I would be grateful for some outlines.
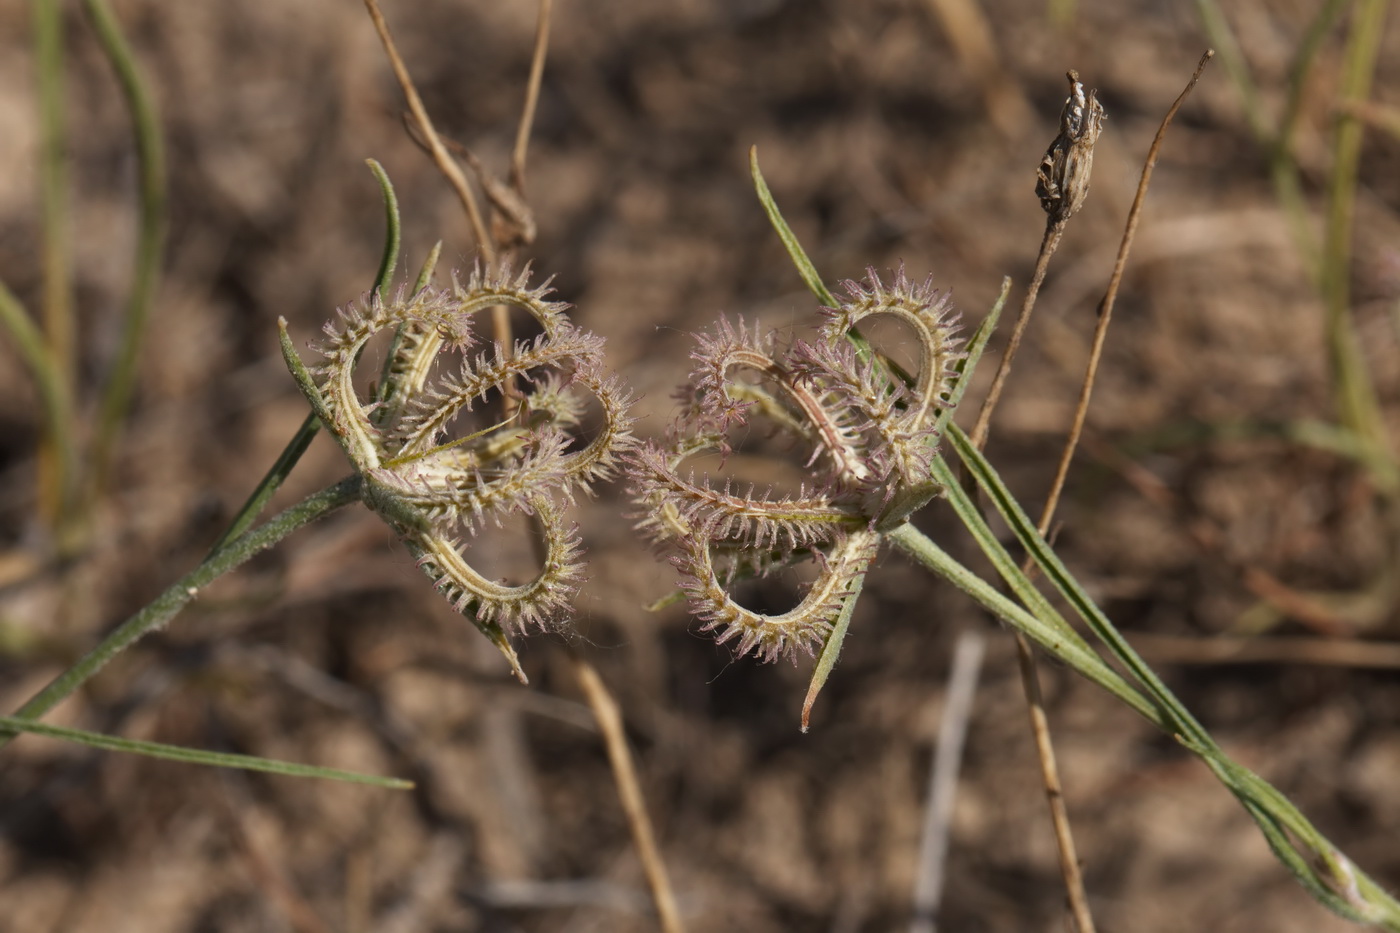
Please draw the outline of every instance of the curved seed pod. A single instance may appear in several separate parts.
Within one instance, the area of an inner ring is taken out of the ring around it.
[[[536,577],[524,584],[512,586],[493,581],[478,573],[463,557],[461,545],[444,534],[431,533],[405,536],[405,541],[420,566],[459,613],[468,614],[480,625],[497,625],[509,632],[548,627],[566,610],[579,582],[581,571],[579,559],[581,550],[576,527],[565,524],[556,507],[550,500],[540,497],[520,506],[531,510],[543,535],[545,555],[543,565]]]
[[[800,604],[785,613],[769,615],[747,609],[733,600],[721,584],[712,561],[710,543],[699,536],[689,538],[676,562],[686,577],[682,585],[696,610],[697,616],[703,620],[702,631],[715,632],[718,645],[736,640],[736,653],[739,657],[752,652],[764,661],[772,662],[782,655],[794,659],[799,650],[813,656],[831,632],[834,621],[857,579],[866,572],[877,551],[881,540],[877,533],[861,530],[844,536],[835,542],[826,554],[817,580],[809,587]]]

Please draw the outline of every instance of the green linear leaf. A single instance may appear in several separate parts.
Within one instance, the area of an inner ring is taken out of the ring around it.
[[[820,692],[837,662],[857,602],[863,587],[864,573],[856,577],[843,601],[839,615],[824,644],[811,678],[808,692],[804,701],[801,720],[801,730],[805,734],[808,730],[811,710]]]
[[[959,362],[957,368],[959,374],[948,400],[939,415],[936,425],[936,434],[941,436],[971,382],[972,376],[997,325],[1008,298],[1012,283],[1009,276],[1003,278],[1002,288],[996,301],[969,341],[965,353],[964,359]]]
[[[98,733],[55,726],[8,716],[0,716],[0,732],[23,732],[68,741],[103,750],[136,754],[167,760],[218,767],[234,768],[297,777],[320,778],[400,790],[413,789],[411,781],[240,754],[216,752],[124,738]]]
[[[756,145],[750,148],[750,168],[757,195],[768,217],[804,282],[822,304],[827,307],[837,307],[837,301],[822,280],[804,249],[783,217],[759,168]]]
[[[947,437],[984,492],[1040,569],[1106,646],[1129,670],[1139,682],[1174,719],[1178,730],[1204,746],[1215,747],[1215,741],[1123,637],[1063,565],[1055,553],[1038,533],[1034,524],[1001,481],[996,472],[957,425],[951,425]]]
[[[949,555],[911,525],[904,525],[889,534],[889,539],[916,560],[957,586],[992,612],[1042,646],[1049,653],[1124,701],[1160,728],[1170,731],[1172,720],[1101,658],[1022,573],[980,514],[975,504],[957,482],[943,457],[934,460],[933,476],[947,488],[950,503],[992,564],[1027,609],[1017,604]]]

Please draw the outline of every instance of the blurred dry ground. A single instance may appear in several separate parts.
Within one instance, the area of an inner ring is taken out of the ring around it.
[[[662,430],[695,332],[723,313],[776,327],[810,322],[815,310],[753,199],[745,158],[755,144],[776,197],[829,281],[898,266],[934,278],[975,325],[1009,274],[1018,304],[1044,227],[1033,180],[1074,67],[1109,110],[1091,193],[1053,266],[988,452],[1026,504],[1042,500],[1073,405],[1095,315],[1149,139],[1208,42],[1189,3],[1080,2],[1068,24],[1051,25],[1044,2],[984,0],[992,57],[970,65],[930,5],[907,0],[699,0],[560,4],[530,157],[528,192],[541,229],[530,255],[639,394],[642,432]],[[556,638],[524,645],[530,689],[509,682],[496,653],[435,595],[376,518],[349,509],[217,585],[167,630],[122,658],[52,720],[138,737],[413,777],[413,795],[245,775],[104,755],[25,737],[6,751],[0,775],[0,931],[654,930],[605,757]],[[398,186],[410,267],[441,237],[447,266],[471,267],[473,245],[455,198],[401,129],[401,97],[359,2],[182,3],[113,2],[153,83],[170,154],[171,238],[135,411],[90,554],[0,590],[3,706],[11,710],[98,636],[197,560],[305,415],[275,346],[279,314],[301,341],[370,285],[379,257],[383,215],[365,158],[380,159]],[[1122,295],[1084,447],[1062,511],[1061,552],[1121,627],[1148,646],[1258,628],[1272,635],[1319,635],[1296,618],[1263,612],[1247,573],[1262,572],[1301,592],[1382,593],[1389,573],[1382,506],[1353,463],[1243,426],[1332,416],[1321,309],[1228,76],[1214,65],[1168,135]],[[883,554],[808,736],[796,729],[807,669],[730,660],[680,610],[642,611],[674,585],[671,569],[643,552],[616,488],[581,506],[591,579],[577,606],[587,651],[619,696],[682,907],[693,931],[887,930],[907,925],[924,790],[955,634],[989,622],[956,593]],[[1253,824],[1199,764],[1094,688],[1051,664],[1042,673],[1092,903],[1103,930],[1343,930],[1274,863]],[[1176,652],[1161,672],[1235,756],[1274,782],[1380,882],[1400,887],[1400,685],[1394,671],[1299,663],[1204,665]],[[995,629],[974,710],[954,821],[942,924],[949,930],[1064,930],[1063,896],[1007,633]],[[426,0],[385,9],[437,125],[504,172],[528,68],[535,4]],[[133,153],[113,78],[75,6],[68,21],[77,292],[89,380],[110,358],[133,233]],[[1351,278],[1358,327],[1392,428],[1400,428],[1400,366],[1390,314],[1400,296],[1400,143],[1372,132],[1363,151]],[[31,306],[38,300],[37,126],[28,9],[0,5],[0,277]],[[11,553],[43,549],[33,498],[38,405],[16,355],[0,349],[0,539]],[[1240,0],[1227,11],[1271,113],[1282,108],[1287,68],[1314,11],[1296,0]],[[1303,101],[1298,145],[1306,196],[1319,208],[1343,38],[1327,37]],[[284,503],[344,473],[339,453],[322,437],[296,473]],[[1393,15],[1382,44],[1376,99],[1400,104],[1400,24]],[[1396,607],[1385,601],[1333,639],[1397,639]],[[970,561],[970,547],[935,502],[921,523]]]

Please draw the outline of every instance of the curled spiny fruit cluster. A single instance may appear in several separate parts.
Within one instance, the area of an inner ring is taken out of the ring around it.
[[[565,316],[565,304],[548,300],[548,285],[529,288],[527,272],[487,274],[477,269],[464,284],[455,278],[451,290],[425,289],[384,301],[372,296],[344,309],[325,327],[326,339],[315,347],[323,359],[308,370],[290,355],[287,363],[304,377],[302,388],[361,476],[364,501],[395,529],[442,593],[489,636],[515,665],[506,634],[532,627],[558,626],[580,575],[578,535],[561,514],[577,490],[609,475],[619,453],[631,447],[627,396],[603,370],[602,339],[576,328]],[[464,558],[463,543],[488,520],[498,524],[510,513],[531,516],[543,538],[543,565],[534,579],[518,586],[495,582],[476,571]],[[532,341],[517,341],[508,353],[496,342],[478,350],[476,327],[496,305],[523,309],[536,320],[542,333]],[[353,376],[364,347],[375,334],[387,328],[395,334],[379,390],[367,401],[357,394]],[[488,411],[488,421],[505,419],[482,432],[448,440],[447,433],[459,416],[485,407],[488,400],[509,400],[509,412]],[[575,435],[589,394],[602,410],[602,427],[586,445]],[[435,373],[435,362],[444,349],[460,350],[462,362],[455,372]]]
[[[634,497],[645,508],[640,528],[672,553],[693,611],[721,643],[734,642],[740,655],[752,652],[766,661],[813,651],[824,642],[857,581],[873,561],[883,534],[938,493],[928,474],[937,439],[937,419],[945,407],[959,352],[955,315],[930,282],[911,284],[901,269],[888,287],[870,270],[866,283],[845,282],[846,299],[826,310],[820,340],[779,350],[773,340],[721,319],[715,334],[699,337],[691,380],[681,391],[683,409],[664,444],[646,443],[631,456]],[[722,484],[684,469],[685,460],[707,451],[729,454],[728,437],[758,413],[809,448],[812,481],[785,495]],[[724,588],[738,575],[762,575],[807,556],[816,561],[817,577],[796,607],[782,614],[765,614],[738,605]],[[868,316],[891,314],[912,329],[922,354],[918,374],[906,383],[875,355],[859,351],[848,334]]]

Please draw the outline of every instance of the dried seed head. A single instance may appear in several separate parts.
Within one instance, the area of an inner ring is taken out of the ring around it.
[[[1092,167],[1093,151],[1106,115],[1093,90],[1086,93],[1076,70],[1066,73],[1072,89],[1062,111],[1060,131],[1042,158],[1038,172],[1036,192],[1052,224],[1062,224],[1081,208],[1087,194]]]
[[[592,481],[609,477],[620,454],[631,448],[629,398],[618,380],[603,371],[602,339],[576,328],[564,314],[565,304],[548,300],[548,285],[530,286],[528,272],[475,270],[465,283],[455,279],[451,291],[427,288],[385,301],[373,296],[346,309],[326,327],[327,338],[318,348],[324,358],[309,373],[284,339],[289,367],[306,375],[302,387],[364,480],[363,500],[399,533],[423,570],[447,598],[501,649],[523,679],[506,635],[529,629],[566,626],[570,598],[582,575],[577,534],[564,518],[564,507]],[[463,553],[466,542],[484,525],[515,513],[531,517],[544,543],[544,563],[534,578],[517,586],[501,583],[476,572]],[[518,341],[510,348],[476,339],[472,328],[486,310],[500,304],[530,313],[543,332],[532,341]],[[353,376],[365,344],[385,328],[396,331],[384,392],[369,402],[359,396]],[[452,437],[454,421],[483,407],[492,396],[509,392],[521,402],[507,420],[481,430]],[[602,423],[588,442],[575,430],[590,396],[602,413]],[[475,356],[464,353],[457,371],[439,369],[439,352],[450,348],[462,351],[482,346]]]
[[[846,282],[847,299],[827,310],[821,339],[787,346],[721,319],[714,334],[699,337],[691,381],[681,394],[683,408],[665,443],[648,442],[632,455],[629,471],[643,531],[672,553],[693,611],[718,640],[766,660],[815,653],[832,633],[833,624],[874,559],[885,532],[938,492],[929,477],[940,410],[946,407],[953,366],[961,354],[955,314],[931,282],[914,283],[900,269],[887,285],[871,270],[865,283]],[[709,451],[729,454],[728,434],[744,432],[759,417],[811,453],[804,466],[810,478],[795,491],[747,489],[694,474],[683,466],[692,456]],[[848,331],[872,315],[892,315],[912,329],[921,348],[919,373],[907,386],[876,357],[862,359],[847,338]],[[736,577],[764,577],[805,559],[815,563],[817,572],[799,605],[784,613],[764,613],[740,607],[725,590]]]

